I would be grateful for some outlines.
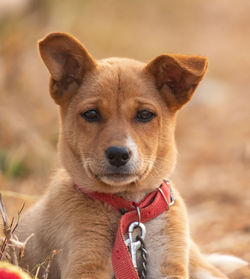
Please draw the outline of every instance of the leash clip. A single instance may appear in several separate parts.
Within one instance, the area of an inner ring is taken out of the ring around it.
[[[143,241],[144,241],[146,234],[146,228],[144,224],[139,221],[140,222],[134,222],[129,225],[128,234],[129,238],[125,241],[126,246],[129,248],[132,261],[134,267],[138,272],[137,262],[136,258],[137,252],[141,247],[142,243],[141,240]],[[136,236],[135,239],[139,238],[140,240],[133,240],[133,233],[134,229],[138,228],[139,227],[141,231],[141,235]]]

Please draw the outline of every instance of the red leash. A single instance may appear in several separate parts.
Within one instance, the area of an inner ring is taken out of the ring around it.
[[[173,204],[173,198],[169,182],[164,181],[159,188],[149,194],[142,200],[138,203],[132,202],[125,199],[115,194],[109,194],[94,192],[90,192],[86,191],[79,185],[75,184],[77,188],[91,198],[109,204],[117,210],[121,211],[125,211],[120,220],[116,235],[116,237],[112,252],[112,264],[115,276],[116,279],[139,279],[137,272],[133,265],[129,252],[124,240],[124,236],[128,231],[129,225],[133,222],[138,221],[138,208],[140,213],[139,218],[140,222],[144,223],[156,217],[165,211],[169,209],[170,205]]]

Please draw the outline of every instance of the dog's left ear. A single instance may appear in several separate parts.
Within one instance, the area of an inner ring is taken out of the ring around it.
[[[170,110],[175,111],[181,108],[184,104],[190,100],[196,88],[204,75],[206,71],[208,62],[206,57],[174,54],[165,54],[157,57],[148,63],[145,68],[146,72],[147,72],[153,76],[156,86],[163,98],[165,99]]]

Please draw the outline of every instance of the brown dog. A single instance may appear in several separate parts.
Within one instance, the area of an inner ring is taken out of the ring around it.
[[[50,273],[49,279],[95,279],[110,279],[114,276],[111,261],[111,254],[117,228],[121,214],[111,206],[91,198],[77,189],[75,183],[89,192],[114,193],[128,200],[137,202],[159,187],[170,174],[175,166],[176,154],[174,135],[176,113],[184,104],[190,100],[194,91],[205,73],[207,66],[207,59],[199,56],[193,56],[166,54],[161,55],[146,64],[131,59],[117,58],[110,58],[98,61],[94,60],[81,43],[69,35],[62,33],[52,33],[39,42],[39,47],[41,56],[51,75],[50,93],[55,102],[59,105],[61,121],[59,144],[59,153],[62,166],[52,181],[49,189],[42,199],[26,213],[21,222],[21,238],[25,238],[34,231],[35,235],[29,242],[22,265],[30,268],[41,262],[55,249],[63,251],[56,257]],[[205,260],[190,238],[185,206],[179,194],[172,185],[175,202],[172,207],[145,224],[147,233],[144,241],[147,251],[147,274],[145,278],[191,279],[210,279],[227,278],[223,274]]]

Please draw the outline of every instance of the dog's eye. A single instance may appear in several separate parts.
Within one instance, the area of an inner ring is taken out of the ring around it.
[[[81,116],[86,120],[90,122],[96,122],[100,120],[100,112],[99,114],[98,110],[92,109],[90,110],[89,110],[85,112],[80,113]]]
[[[156,116],[155,113],[152,112],[148,110],[144,110],[137,112],[136,119],[136,120],[142,122],[146,122],[150,121]]]

